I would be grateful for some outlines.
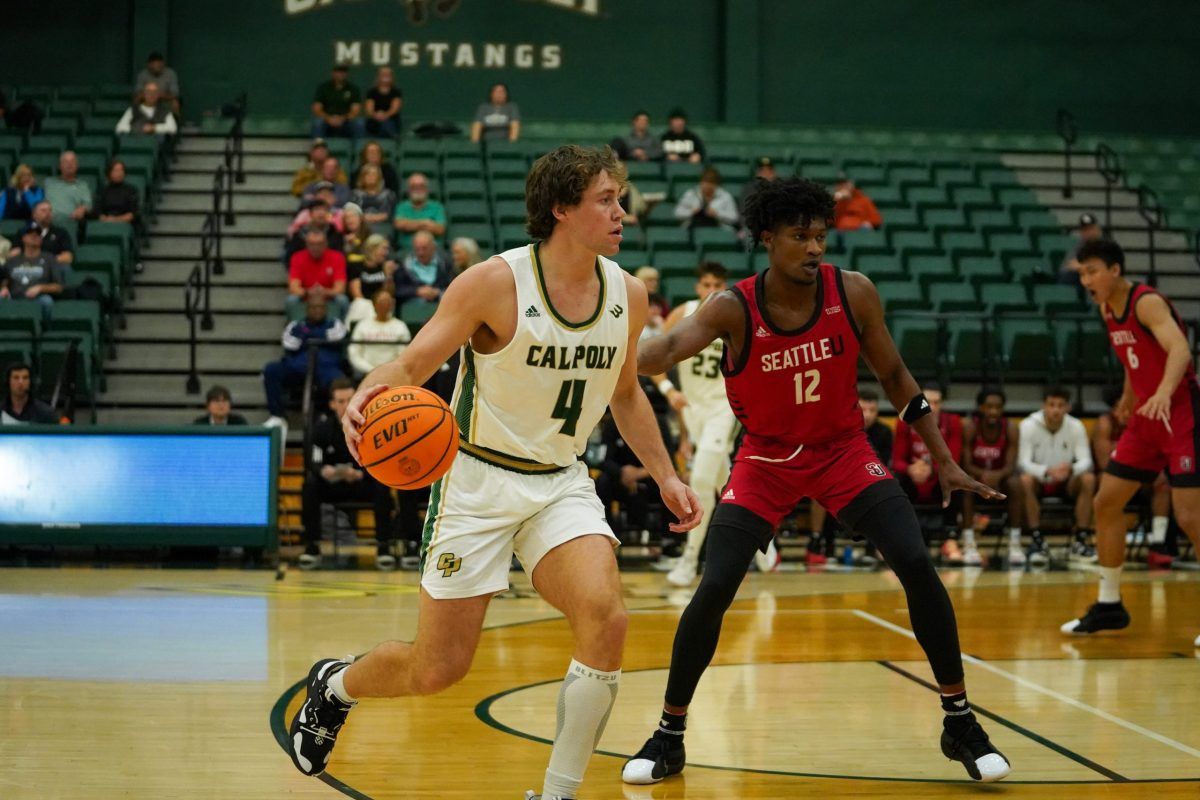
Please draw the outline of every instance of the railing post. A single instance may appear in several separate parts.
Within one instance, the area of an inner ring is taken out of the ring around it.
[[[196,307],[199,301],[198,290],[201,279],[201,265],[197,264],[189,276],[185,285],[185,312],[189,326],[189,370],[186,382],[186,393],[191,394],[198,394],[200,390],[200,383],[197,367]]]
[[[1064,163],[1065,179],[1062,195],[1065,199],[1073,197],[1072,176],[1071,149],[1077,138],[1078,132],[1074,117],[1067,109],[1060,108],[1057,113],[1057,130],[1064,143]]]
[[[203,275],[197,277],[203,281],[197,288],[202,294],[204,309],[201,324],[202,330],[212,330],[214,326],[214,321],[211,310],[211,280],[213,264],[212,251],[214,243],[213,224],[219,219],[218,215],[210,214],[202,231],[201,244],[202,253]],[[219,233],[215,237],[215,241],[219,244]]]
[[[1097,147],[1095,156],[1097,169],[1105,180],[1105,229],[1112,229],[1112,189],[1120,179],[1121,173],[1119,156],[1108,144],[1100,143]]]
[[[1154,288],[1157,284],[1155,231],[1165,226],[1165,212],[1154,191],[1142,183],[1137,189],[1138,212],[1147,223],[1147,227],[1149,251],[1149,269],[1148,284]]]

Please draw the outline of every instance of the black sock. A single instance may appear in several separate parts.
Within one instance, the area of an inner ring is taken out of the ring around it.
[[[1044,542],[1043,536],[1040,529],[1033,529],[1031,532],[1031,543],[1040,549]]]
[[[1086,545],[1091,537],[1092,535],[1092,530],[1088,528],[1081,528],[1076,530],[1075,535],[1075,539],[1078,543]]]
[[[974,716],[965,691],[951,695],[941,694],[940,698],[942,707],[945,714],[944,723],[946,727],[953,728],[968,725],[974,721]]]
[[[656,735],[678,737],[682,737],[686,728],[686,712],[683,714],[674,714],[664,710],[659,725],[659,729]]]

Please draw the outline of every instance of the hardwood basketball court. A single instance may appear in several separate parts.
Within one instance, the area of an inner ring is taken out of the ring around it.
[[[890,572],[750,575],[728,617],[717,657],[702,683],[688,724],[689,765],[683,776],[652,787],[623,786],[619,767],[653,729],[664,685],[675,623],[690,594],[671,589],[659,573],[625,573],[628,607],[633,610],[621,693],[580,796],[592,800],[625,798],[958,797],[1200,797],[1200,654],[1191,645],[1200,628],[1200,574],[1129,573],[1123,592],[1135,623],[1126,633],[1068,640],[1056,628],[1094,599],[1094,580],[1084,572],[1012,573],[955,570],[942,573],[958,610],[970,695],[997,745],[1014,763],[1012,778],[992,787],[971,786],[936,747],[941,721],[928,667],[909,630],[902,593]],[[415,629],[415,573],[291,572],[282,582],[260,572],[66,569],[0,570],[0,796],[7,799],[92,797],[279,798],[520,798],[526,788],[539,789],[553,731],[556,696],[570,650],[570,632],[555,611],[537,599],[523,575],[513,572],[514,590],[493,602],[474,668],[464,682],[438,697],[362,703],[352,716],[323,781],[297,774],[280,744],[307,670],[315,658],[361,652],[382,638],[409,638]]]

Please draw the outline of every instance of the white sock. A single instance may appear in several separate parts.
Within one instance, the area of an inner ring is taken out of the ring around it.
[[[1157,545],[1164,543],[1170,519],[1166,516],[1154,516],[1152,519],[1151,531],[1148,544]]]
[[[973,527],[965,527],[962,532],[963,544],[964,548],[970,549],[975,547],[975,532]]]
[[[1120,578],[1122,566],[1109,567],[1099,566],[1100,585],[1098,601],[1102,603],[1113,603],[1120,602]]]
[[[1009,529],[1010,545],[1012,546],[1021,547],[1021,540],[1022,532],[1019,527],[1014,527]]]
[[[349,704],[354,704],[357,702],[346,690],[344,684],[344,675],[347,668],[343,667],[336,672],[329,678],[327,682],[334,695],[343,702]]]
[[[545,778],[542,797],[576,797],[591,755],[598,743],[606,725],[617,694],[621,671],[607,672],[594,669],[572,659],[559,695],[556,736]]]

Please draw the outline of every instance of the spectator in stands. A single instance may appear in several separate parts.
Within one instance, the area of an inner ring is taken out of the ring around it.
[[[308,571],[320,564],[321,505],[325,503],[357,502],[370,503],[373,510],[377,548],[376,567],[382,570],[394,569],[396,562],[391,550],[394,538],[392,520],[394,509],[391,491],[368,474],[350,454],[342,428],[342,420],[355,389],[354,384],[342,376],[330,382],[329,413],[322,415],[314,425],[312,436],[313,443],[311,460],[302,491],[303,540],[305,549],[299,560],[300,567]]]
[[[664,154],[661,140],[650,132],[650,116],[645,110],[637,110],[632,117],[630,132],[624,137],[616,140],[614,148],[622,160],[649,161],[655,161],[662,160]]]
[[[941,505],[943,498],[936,467],[923,440],[904,420],[897,420],[891,470],[914,505]],[[963,426],[960,416],[942,410],[944,395],[941,385],[934,381],[927,381],[920,386],[931,408],[931,414],[955,462],[961,462],[963,442]],[[962,563],[962,552],[951,531],[947,536],[941,550],[943,558],[952,563]]]
[[[1074,539],[1070,552],[1071,560],[1095,561],[1094,551],[1089,542],[1094,523],[1093,505],[1096,483],[1088,435],[1082,422],[1068,413],[1071,408],[1069,391],[1055,386],[1044,391],[1042,409],[1021,421],[1018,463],[1025,506],[1025,522],[1033,539],[1027,556],[1032,566],[1046,566],[1049,557],[1040,527],[1042,498],[1054,496],[1075,501]]]
[[[384,183],[380,166],[373,164],[364,164],[357,173],[355,190],[351,193],[351,201],[361,208],[368,225],[387,224],[392,218],[396,203],[396,195]]]
[[[0,299],[27,300],[41,303],[43,319],[47,321],[52,318],[54,298],[63,292],[62,266],[49,254],[42,251],[42,236],[37,224],[31,220],[22,227],[22,248],[19,255],[11,255],[0,270]]]
[[[385,286],[375,293],[373,300],[374,317],[361,321],[354,327],[348,352],[348,358],[358,381],[377,367],[398,357],[411,340],[410,330],[404,322],[394,316],[396,302],[390,288]]]
[[[600,424],[602,441],[605,454],[595,481],[597,494],[604,507],[606,516],[613,531],[620,539],[625,531],[640,533],[641,543],[646,544],[650,534],[649,510],[658,502],[658,492],[648,472],[621,435],[610,413],[606,413]],[[670,453],[675,449],[664,415],[656,415],[662,437]],[[624,511],[624,525],[614,510],[614,504]],[[660,518],[662,532],[666,530],[665,520]]]
[[[292,195],[296,197],[301,197],[306,189],[314,183],[322,179],[322,165],[331,156],[328,147],[324,139],[319,138],[314,140],[310,148],[308,162],[294,174],[291,191]],[[339,169],[335,182],[348,183],[345,172]]]
[[[739,209],[743,208],[746,199],[756,188],[760,181],[771,181],[777,179],[778,175],[772,158],[768,156],[762,156],[755,160],[752,178],[743,186],[738,205]]]
[[[720,173],[713,167],[707,167],[701,174],[699,184],[686,190],[676,205],[674,211],[674,217],[686,227],[692,228],[717,226],[733,231],[739,219],[737,205],[732,195],[720,186],[721,180]]]
[[[398,196],[400,190],[399,177],[394,167],[388,160],[385,152],[379,143],[373,140],[366,143],[360,152],[358,167],[353,179],[353,184],[359,187],[362,170],[367,166],[371,165],[377,167],[381,171],[383,185],[392,192],[394,196]]]
[[[621,221],[624,226],[640,226],[641,219],[647,212],[649,208],[648,202],[632,180],[626,180],[624,191],[618,201],[625,213]]]
[[[11,251],[12,245],[11,241],[0,234],[0,266],[3,266]]]
[[[660,291],[660,275],[657,269],[649,265],[639,268],[635,273],[635,277],[643,283],[647,292],[649,303],[649,313],[642,334],[643,339],[660,334],[666,319],[670,313],[670,304]]]
[[[407,183],[407,198],[396,206],[394,214],[394,227],[399,232],[398,245],[403,251],[411,248],[413,234],[422,231],[428,232],[440,242],[440,237],[445,234],[447,217],[443,204],[429,197],[429,185],[427,177],[423,173],[416,172],[409,176]]]
[[[17,362],[9,365],[6,371],[6,395],[3,403],[0,407],[0,425],[27,424],[56,424],[58,420],[54,410],[48,405],[32,395],[32,369],[27,363]]]
[[[65,229],[53,224],[53,214],[51,204],[44,200],[34,206],[31,222],[36,225],[41,239],[41,247],[42,251],[53,257],[60,266],[68,266],[74,262],[74,248],[71,234]]]
[[[0,197],[0,219],[14,219],[27,220],[31,218],[33,206],[45,199],[44,189],[38,185],[32,168],[26,164],[18,164],[13,173],[8,186]]]
[[[860,189],[856,186],[852,178],[843,173],[834,191],[835,207],[835,227],[839,230],[877,229],[882,225],[883,219],[873,201]]]
[[[395,292],[398,303],[402,306],[414,299],[436,304],[454,276],[449,259],[444,252],[440,251],[432,234],[427,231],[418,231],[412,238],[411,250],[402,260],[394,276]]]
[[[1021,517],[1022,511],[1021,484],[1016,475],[1020,431],[1016,422],[1005,418],[1006,394],[997,387],[983,387],[976,395],[976,412],[963,424],[962,468],[976,480],[1006,494],[1009,531],[1008,561],[1010,566],[1023,566],[1027,560],[1021,544]],[[964,493],[962,498],[963,562],[969,566],[981,566],[982,560],[975,539],[976,530],[983,531],[990,520],[975,513],[978,501],[973,493]]]
[[[336,378],[343,377],[340,369],[341,346],[346,336],[346,329],[341,320],[328,318],[325,292],[316,289],[307,296],[305,319],[291,322],[285,328],[281,339],[285,354],[278,360],[267,363],[263,370],[264,387],[270,416],[265,424],[269,426],[285,427],[286,395],[288,389],[303,385],[307,368],[306,346],[311,342],[319,346],[315,369],[315,381],[318,389],[325,391]]]
[[[858,404],[863,416],[864,431],[881,464],[886,467],[892,463],[893,437],[892,429],[878,419],[879,405],[879,395],[871,389],[860,389],[858,393]],[[807,565],[819,566],[824,564],[835,555],[836,534],[838,526],[835,520],[830,520],[824,507],[813,501],[810,510],[810,525],[812,533],[806,558]],[[874,567],[879,563],[873,543],[867,541],[862,555],[856,561],[857,566]]]
[[[470,267],[483,261],[479,245],[474,239],[467,237],[458,237],[451,243],[451,253],[453,272],[456,277]]]
[[[159,87],[161,100],[169,105],[174,114],[178,115],[180,111],[180,87],[178,77],[175,71],[166,65],[164,54],[158,51],[153,51],[148,55],[146,67],[139,72],[136,78],[136,95],[139,97],[144,95],[146,84],[154,83]]]
[[[347,270],[348,276],[352,270],[361,266],[365,257],[365,248],[367,239],[371,236],[370,226],[366,221],[361,209],[357,204],[349,203],[342,209],[342,224],[344,240],[343,251],[347,261]]]
[[[309,231],[320,231],[325,234],[329,247],[341,252],[344,250],[344,237],[340,229],[342,211],[333,212],[327,199],[319,196],[297,215],[297,219],[293,221],[293,226],[299,224],[290,235],[285,250],[287,262],[297,252],[304,249],[306,245],[306,236]]]
[[[303,199],[310,200],[325,190],[331,193],[327,197],[334,210],[341,209],[351,198],[351,190],[345,180],[345,173],[342,169],[337,158],[330,156],[322,164],[319,179],[306,187],[302,195]]]
[[[289,320],[297,320],[303,315],[306,302],[310,306],[314,288],[324,294],[322,313],[326,302],[332,307],[332,316],[339,320],[345,316],[348,306],[346,295],[346,259],[342,252],[329,246],[326,233],[313,229],[305,233],[305,247],[291,256],[289,267],[289,294],[285,306]]]
[[[107,182],[97,195],[93,213],[98,221],[136,223],[138,219],[139,205],[138,189],[125,182],[126,173],[124,163],[118,159],[114,159],[108,163],[106,174]]]
[[[1089,212],[1084,212],[1080,217],[1075,233],[1078,241],[1068,252],[1065,257],[1059,273],[1059,283],[1080,287],[1080,263],[1076,256],[1080,247],[1085,243],[1103,237],[1104,232],[1095,215]]]
[[[176,120],[171,111],[170,104],[162,101],[159,84],[150,80],[141,89],[141,99],[127,109],[116,125],[115,132],[119,135],[152,135],[161,136],[174,135],[177,131]]]
[[[517,141],[520,134],[520,113],[517,104],[511,101],[507,85],[498,82],[491,87],[488,101],[478,106],[469,136],[472,142],[481,142]]]
[[[391,138],[395,138],[401,131],[401,112],[403,100],[402,90],[395,86],[393,69],[389,67],[380,67],[377,72],[376,81],[367,94],[365,103],[366,111],[366,130],[369,134]]]
[[[344,233],[344,209],[334,207],[334,196],[333,187],[325,182],[320,182],[310,198],[306,199],[288,227],[288,237],[293,236],[316,218],[327,219],[332,229],[336,230],[340,233]]]
[[[87,182],[78,178],[78,159],[74,151],[66,150],[59,156],[59,176],[49,177],[45,182],[44,191],[46,200],[51,204],[54,223],[78,235],[79,224],[91,211],[93,202],[91,189]]]
[[[398,266],[395,261],[389,258],[390,245],[386,237],[378,234],[371,234],[364,244],[364,261],[357,265],[348,265],[348,294],[350,298],[350,306],[345,320],[348,326],[371,318],[375,314],[374,299],[376,294],[384,290],[393,292],[393,278]]]
[[[231,394],[228,388],[220,385],[213,385],[206,394],[206,413],[196,418],[192,424],[217,426],[224,425],[248,425],[247,419],[243,415],[232,412],[232,405]]]
[[[695,163],[703,162],[705,155],[705,150],[702,140],[687,128],[687,114],[681,109],[673,109],[669,115],[667,131],[660,136],[663,152],[668,161],[685,161]]]
[[[366,134],[362,114],[362,94],[358,87],[348,80],[348,67],[344,63],[333,66],[331,80],[319,85],[314,94],[314,100],[311,108],[313,116],[312,127],[312,135],[314,139],[337,135],[348,137],[353,141],[362,138]]]

